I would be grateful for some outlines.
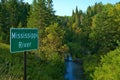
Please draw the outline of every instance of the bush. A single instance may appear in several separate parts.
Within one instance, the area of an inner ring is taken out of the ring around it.
[[[90,55],[84,55],[83,60],[83,64],[84,72],[86,80],[92,80],[91,74],[94,72],[96,66],[98,65],[100,57],[98,56],[100,55],[94,54]]]
[[[64,73],[65,69],[64,71],[65,68],[64,63],[57,54],[56,57],[56,59],[50,61],[46,61],[45,63],[45,61],[41,61],[41,59],[35,59],[37,60],[33,59],[33,61],[29,58],[33,58],[30,56],[28,56],[29,60],[28,58],[28,64],[29,62],[28,66],[27,70],[28,68],[28,80],[64,80]]]
[[[56,52],[56,56],[54,53],[52,60],[51,58],[51,61],[45,61],[41,59],[38,55],[38,53],[30,53],[30,51],[27,55],[27,80],[64,80],[64,76],[65,66],[64,62],[58,54]],[[10,53],[10,49],[9,45],[8,45],[1,43],[0,44],[0,80],[23,80],[23,74],[24,76],[23,71],[24,71],[23,66],[23,53],[16,53],[12,54]]]
[[[94,80],[120,80],[120,49],[117,49],[108,53],[106,54],[108,55],[104,55],[102,58],[101,56],[101,62],[99,66],[95,68],[95,71],[92,77]]]
[[[23,58],[23,55],[21,53],[13,54],[10,53],[10,49],[9,45],[1,43],[0,44],[0,80],[9,80],[7,79],[12,80],[22,80],[23,76],[23,71],[22,73],[23,69],[23,60],[22,62]]]

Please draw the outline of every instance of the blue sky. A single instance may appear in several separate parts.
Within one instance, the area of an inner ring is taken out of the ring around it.
[[[83,10],[81,11],[86,11],[87,8],[90,4],[90,6],[95,4],[95,2],[102,2],[103,4],[110,3],[115,4],[115,3],[120,1],[120,0],[53,0],[53,3],[54,7],[53,7],[56,12],[55,14],[58,15],[63,16],[67,15],[65,16],[71,16],[72,12],[72,10],[76,8],[77,5],[78,9]],[[26,2],[32,3],[33,0],[23,0]]]

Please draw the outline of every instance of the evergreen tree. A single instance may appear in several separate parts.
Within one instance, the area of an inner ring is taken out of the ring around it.
[[[19,8],[19,4],[18,0],[11,0],[9,1],[8,2],[7,9],[8,9],[10,17],[10,26],[13,27],[17,27],[19,23],[19,15],[18,17],[19,13],[19,10],[18,12]]]
[[[56,21],[55,16],[55,11],[53,9],[53,3],[52,5],[53,1],[51,0],[47,0],[48,15],[49,20],[48,23],[50,24],[55,22]]]
[[[30,6],[28,3],[21,2],[19,6],[20,6],[19,13],[18,17],[19,15],[19,25],[21,22],[21,27],[27,27],[27,17],[29,16]]]
[[[75,29],[75,31],[79,30],[81,24],[80,21],[80,17],[79,12],[77,6],[76,8],[75,17],[75,21],[72,27],[74,31]]]
[[[94,39],[94,47],[95,51],[103,53],[107,53],[108,51],[113,50],[118,46],[117,43],[117,39],[119,42],[120,38],[118,37],[120,33],[119,32],[119,26],[120,16],[118,16],[120,9],[119,10],[120,5],[117,5],[113,8],[109,8],[111,9],[102,12],[94,17],[95,20],[93,20],[93,30],[91,34],[90,35],[92,39],[92,42]]]
[[[7,1],[2,0],[0,3],[1,7],[0,12],[0,23],[1,35],[0,33],[2,41],[2,42],[9,43],[8,40],[9,42],[9,31],[8,31],[10,28],[10,24],[9,26],[10,21],[9,20],[9,10],[8,12],[7,8],[6,4],[7,6]]]
[[[44,45],[46,45],[46,43],[43,42],[43,41],[45,38],[47,34],[45,31],[46,28],[54,22],[54,13],[53,9],[52,0],[46,0],[48,1],[44,0],[39,0],[37,1],[35,0],[31,7],[31,10],[29,15],[31,16],[29,17],[27,26],[30,27],[35,27],[39,29],[39,40],[40,46],[39,44],[40,52],[40,53],[45,51],[40,48],[43,48]],[[47,43],[47,44],[48,45],[51,43]],[[45,49],[48,50],[46,49],[50,47],[48,47]]]
[[[91,7],[89,6],[87,9],[87,15],[88,17],[92,17],[93,16],[93,12]]]
[[[70,27],[75,21],[75,13],[73,9],[71,19],[70,18],[71,23]]]
[[[54,14],[52,3],[52,0],[46,0],[48,1],[44,0],[39,0],[37,1],[35,0],[33,4],[32,4],[30,16],[28,24],[28,26],[32,26],[31,27],[35,26],[42,30],[44,30],[44,28],[51,24],[53,20],[54,16],[53,18]]]
[[[19,24],[23,24],[20,26],[25,27],[27,23],[27,18],[29,10],[29,5],[23,2],[22,1],[22,0],[21,1],[17,0],[2,0],[0,3],[0,9],[1,7],[0,12],[0,22],[1,36],[1,40],[6,43],[9,43],[9,38],[10,32],[9,31],[11,27],[13,27],[17,28]]]

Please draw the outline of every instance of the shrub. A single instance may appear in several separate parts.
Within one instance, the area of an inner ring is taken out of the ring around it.
[[[84,72],[86,80],[92,80],[91,74],[94,72],[96,66],[98,65],[99,61],[99,55],[95,54],[91,54],[93,55],[85,55],[83,59],[83,64]]]
[[[92,78],[95,80],[120,80],[120,49],[115,49],[117,50],[112,51],[101,57],[101,62],[98,67],[95,68],[95,72],[93,74]]]
[[[53,55],[51,56],[53,56],[50,61],[45,61],[41,59],[38,55],[38,53],[30,53],[30,51],[28,55],[27,53],[27,80],[64,80],[64,76],[65,66],[64,62],[61,58],[57,53]],[[0,80],[23,80],[23,74],[24,76],[23,71],[24,71],[23,66],[23,53],[16,53],[12,54],[10,53],[10,49],[9,45],[1,43],[0,44]]]

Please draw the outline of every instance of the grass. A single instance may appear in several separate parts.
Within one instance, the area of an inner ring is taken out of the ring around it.
[[[12,80],[17,80],[15,79],[19,80],[22,80],[23,73],[21,72],[23,71],[22,68],[23,68],[22,65],[23,64],[22,60],[23,58],[20,53],[18,54],[11,54],[10,51],[10,46],[6,44],[2,43],[0,43],[0,79],[5,80],[7,79]]]

